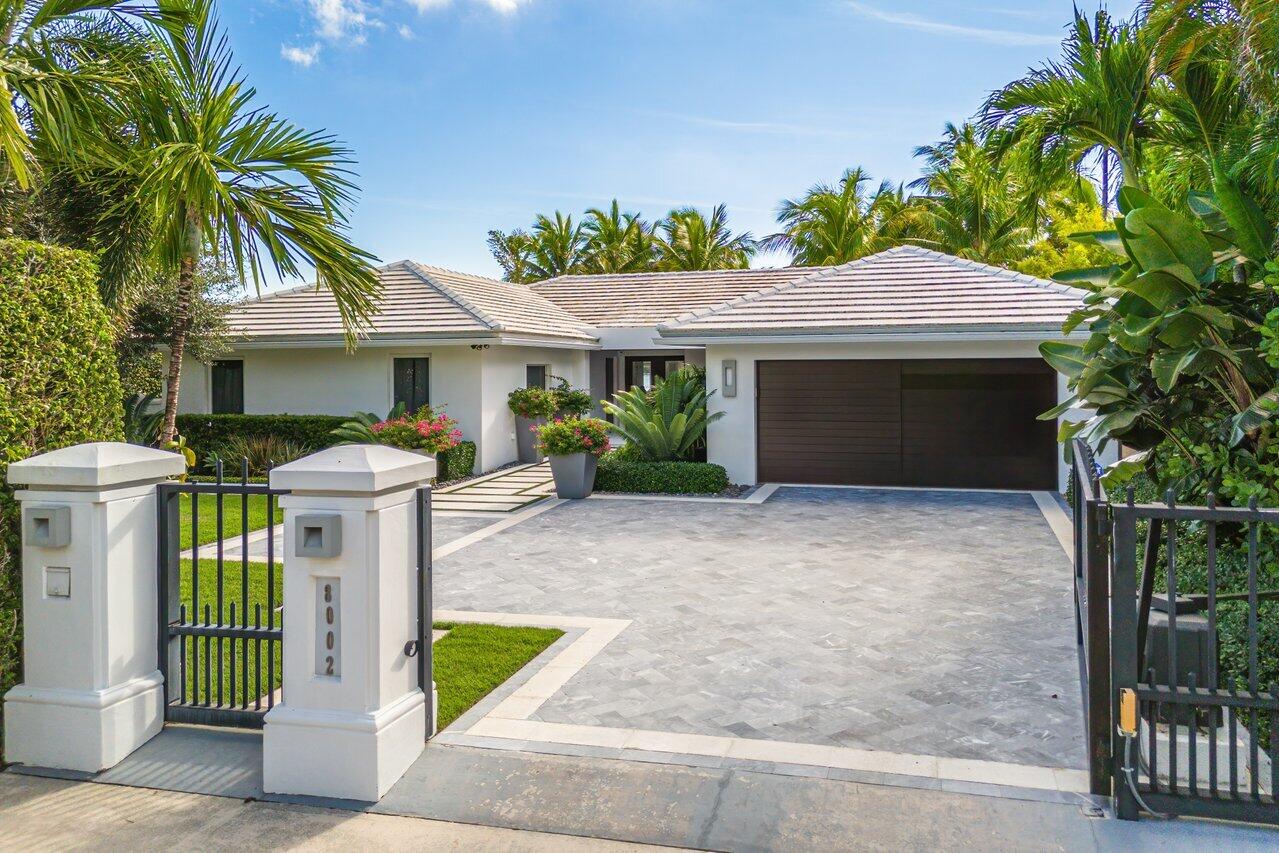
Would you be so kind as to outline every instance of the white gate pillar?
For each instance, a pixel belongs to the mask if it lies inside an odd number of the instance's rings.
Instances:
[[[348,445],[331,448],[274,469],[270,476],[271,488],[291,490],[279,500],[284,510],[284,569],[283,700],[264,717],[264,791],[366,801],[378,801],[417,758],[425,746],[426,698],[418,685],[417,662],[405,655],[406,643],[418,638],[415,489],[436,474],[435,459],[380,445]]]
[[[156,484],[186,469],[181,455],[113,441],[70,446],[11,464],[7,472],[10,485],[27,487],[16,492],[22,511],[22,557],[24,640],[24,680],[5,695],[5,759],[30,765],[91,772],[111,767],[160,731],[163,724],[163,681],[158,669],[157,532]]]

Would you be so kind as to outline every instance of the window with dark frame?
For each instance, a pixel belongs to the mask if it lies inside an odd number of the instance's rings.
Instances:
[[[211,377],[211,413],[216,414],[244,414],[243,384],[244,380],[244,365],[242,360],[220,360],[212,362]]]
[[[414,412],[429,404],[429,357],[409,357],[393,359],[393,405],[404,403],[407,412]]]
[[[547,386],[547,367],[544,365],[526,365],[526,388],[540,388],[545,389]]]

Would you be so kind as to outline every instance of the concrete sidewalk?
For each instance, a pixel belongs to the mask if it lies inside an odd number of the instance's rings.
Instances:
[[[275,850],[279,849],[387,851],[405,849],[525,851],[623,851],[653,849],[637,845],[534,832],[316,808],[0,773],[0,850]]]

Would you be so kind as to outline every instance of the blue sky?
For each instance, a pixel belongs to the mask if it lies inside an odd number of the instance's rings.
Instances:
[[[579,212],[618,197],[626,208],[658,218],[675,205],[728,203],[732,226],[762,235],[772,231],[776,204],[820,181],[835,181],[846,167],[862,165],[877,179],[909,180],[918,174],[911,148],[935,140],[947,120],[961,121],[975,111],[989,92],[1055,52],[1072,10],[1069,0],[461,0],[222,0],[221,15],[240,63],[263,103],[303,126],[332,131],[355,150],[362,196],[352,218],[355,239],[387,262],[404,258],[482,274],[498,273],[484,243],[488,229],[527,226],[536,212]],[[1129,13],[1132,1],[1109,3],[1115,13]]]

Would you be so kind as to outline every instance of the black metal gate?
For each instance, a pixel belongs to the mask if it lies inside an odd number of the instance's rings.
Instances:
[[[166,690],[165,721],[259,728],[264,715],[279,700],[282,677],[282,580],[278,569],[275,530],[278,495],[288,493],[249,481],[247,461],[242,463],[239,482],[226,482],[218,461],[214,483],[164,483],[157,486],[159,558],[158,589],[159,613],[158,659]],[[261,513],[266,527],[253,532],[251,518]]]
[[[418,683],[425,696],[426,708],[425,738],[430,739],[434,735],[435,724],[433,694],[433,630],[431,492],[430,486],[418,488],[415,497],[416,541],[417,547],[416,559],[418,587],[418,636],[415,652],[418,663]]]
[[[1118,816],[1134,820],[1142,808],[1154,812],[1279,824],[1279,688],[1262,677],[1263,668],[1273,675],[1279,638],[1279,590],[1261,588],[1264,571],[1274,571],[1279,509],[1218,506],[1210,495],[1205,506],[1179,506],[1170,494],[1163,502],[1138,503],[1131,488],[1122,502],[1109,502],[1091,474],[1091,453],[1076,441],[1074,484],[1076,583],[1081,642],[1087,653],[1080,658],[1088,713],[1091,777],[1114,797]],[[1103,636],[1109,644],[1109,665],[1098,659]]]

